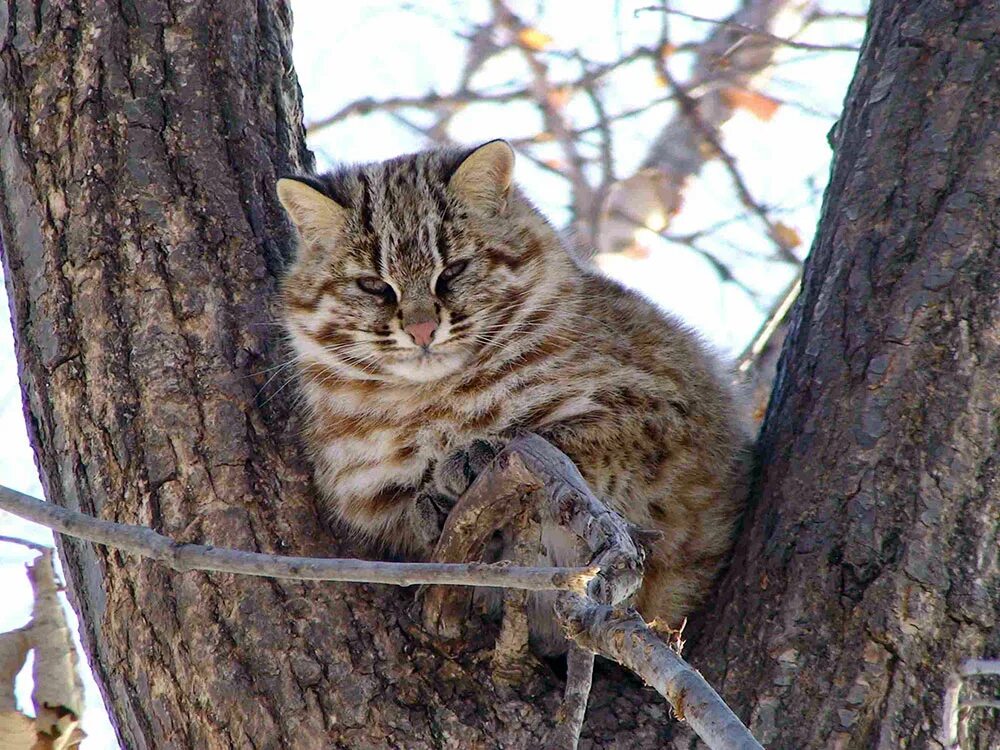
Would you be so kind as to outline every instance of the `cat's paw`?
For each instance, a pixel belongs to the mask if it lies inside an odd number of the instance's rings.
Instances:
[[[454,451],[436,465],[434,473],[434,483],[437,491],[454,502],[463,495],[475,479],[493,460],[505,445],[504,441],[496,439],[477,439],[461,449]]]
[[[453,503],[449,498],[426,491],[417,495],[410,506],[407,513],[407,521],[410,533],[416,541],[417,550],[423,559],[428,559],[435,548]]]

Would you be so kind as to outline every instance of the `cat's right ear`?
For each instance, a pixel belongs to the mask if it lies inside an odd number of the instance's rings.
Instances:
[[[499,139],[487,143],[473,150],[464,158],[451,177],[448,184],[451,191],[472,206],[494,212],[502,212],[511,186],[514,164],[514,151],[506,141]]]
[[[295,178],[282,178],[277,181],[276,188],[279,200],[303,241],[309,244],[318,243],[323,239],[339,232],[347,219],[347,209],[305,182]]]

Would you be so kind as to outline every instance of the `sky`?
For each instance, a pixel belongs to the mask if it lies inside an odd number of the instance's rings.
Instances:
[[[293,0],[295,65],[303,92],[307,122],[315,121],[357,98],[444,92],[455,86],[465,44],[453,33],[487,17],[488,2],[331,3],[326,0]],[[745,282],[760,294],[756,301],[731,284],[723,284],[707,262],[690,250],[647,233],[641,239],[649,251],[647,257],[602,256],[597,260],[602,269],[696,327],[725,354],[738,355],[761,324],[766,307],[794,280],[795,269],[768,260],[770,246],[753,220],[732,220],[745,213],[721,164],[712,161],[686,191],[684,207],[669,229],[679,234],[730,221],[707,246],[729,261]],[[759,88],[786,103],[767,121],[740,110],[722,133],[729,153],[735,154],[748,185],[761,203],[779,208],[775,216],[801,236],[800,256],[811,243],[831,154],[825,138],[840,108],[856,60],[852,53],[810,53],[788,49],[779,53],[780,64]],[[638,9],[650,3],[615,0],[591,0],[584,14],[573,0],[515,3],[511,4],[551,38],[554,49],[579,50],[594,60],[613,59],[624,49],[656,39],[659,21]],[[366,161],[386,158],[426,146],[419,136],[385,115],[351,118],[321,132],[310,141],[321,169],[340,161]],[[0,335],[0,484],[40,497],[41,490],[24,428],[11,329],[5,318]],[[455,118],[452,137],[470,144],[538,133],[538,113],[520,104],[468,107]],[[23,565],[33,556],[21,547],[0,543],[0,586],[5,604],[0,610],[0,633],[24,625],[30,616],[31,596]],[[652,137],[671,114],[664,106],[627,122],[614,135],[619,176],[627,176],[639,164]],[[516,180],[557,226],[569,219],[565,184],[522,158],[516,168]],[[118,747],[91,676],[86,674],[85,750],[104,750]],[[617,75],[608,86],[608,106],[625,108],[659,85],[647,65]],[[822,43],[861,41],[860,24],[827,22],[801,39]],[[50,532],[0,512],[0,534],[51,544]],[[519,75],[515,61],[503,57],[485,69],[477,85],[501,85]],[[672,4],[703,16],[719,18],[731,12],[735,3],[719,0]],[[707,26],[678,17],[671,22],[672,42],[702,38]],[[30,663],[18,678],[19,702],[30,710]],[[863,11],[861,0],[822,2],[827,10]],[[569,101],[567,113],[583,124],[591,114],[579,102]],[[686,61],[670,59],[671,73],[684,80]],[[573,73],[553,62],[553,75]],[[7,309],[5,292],[0,287],[0,303]]]

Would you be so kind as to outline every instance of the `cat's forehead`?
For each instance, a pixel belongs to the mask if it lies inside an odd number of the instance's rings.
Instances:
[[[379,271],[402,283],[424,278],[443,262],[447,253],[445,237],[450,210],[445,181],[438,165],[418,155],[365,166],[357,171],[356,204],[362,231],[370,234],[375,243],[377,251],[374,261]]]

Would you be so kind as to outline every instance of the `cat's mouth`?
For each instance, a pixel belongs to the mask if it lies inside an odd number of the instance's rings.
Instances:
[[[395,375],[414,382],[426,382],[439,379],[460,370],[464,366],[467,356],[459,348],[449,347],[445,350],[437,347],[430,348],[422,347],[394,361],[384,364],[385,368]]]

